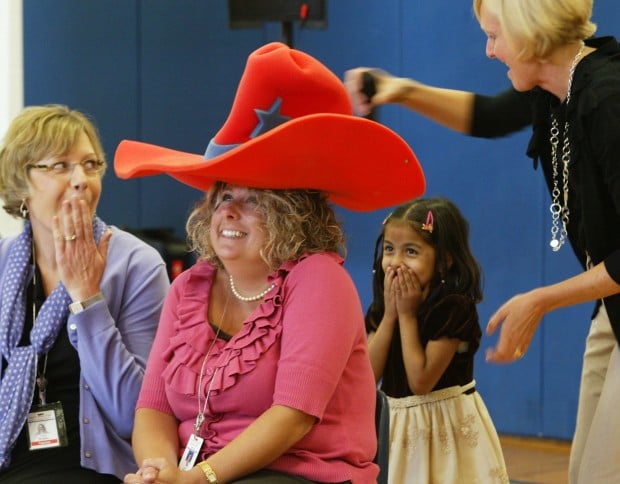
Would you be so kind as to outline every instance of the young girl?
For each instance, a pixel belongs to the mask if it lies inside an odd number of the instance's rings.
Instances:
[[[417,200],[398,207],[385,220],[375,248],[373,288],[374,298],[366,316],[371,361],[376,380],[382,380],[381,388],[388,396],[390,408],[390,435],[389,482],[394,483],[509,483],[498,436],[482,398],[476,391],[473,378],[474,356],[479,346],[481,335],[476,305],[481,299],[481,270],[468,245],[469,225],[455,205],[443,198]]]

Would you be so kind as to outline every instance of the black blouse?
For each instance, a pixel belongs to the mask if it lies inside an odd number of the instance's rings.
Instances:
[[[431,301],[423,307],[418,318],[420,342],[425,349],[429,341],[444,338],[458,339],[465,343],[464,350],[456,353],[449,365],[433,389],[433,391],[456,385],[464,385],[472,381],[474,374],[474,356],[480,344],[481,332],[476,305],[470,298],[460,295],[453,294],[441,297],[435,302]],[[381,388],[388,396],[398,398],[414,395],[408,385],[402,353],[402,343],[400,337],[400,332],[396,328],[387,359],[382,381]]]
[[[66,328],[63,327],[47,357],[45,376],[48,381],[47,394],[47,403],[61,401],[68,434],[69,446],[30,451],[27,426],[22,429],[11,455],[11,461],[8,469],[0,472],[0,482],[13,482],[38,484],[43,482],[52,484],[113,483],[120,482],[115,476],[100,474],[80,466],[79,401],[79,388],[80,366],[77,352],[70,343]],[[32,291],[28,291],[26,307],[31,308],[34,301],[37,314],[45,299],[42,284],[37,284],[33,300]],[[32,311],[27,310],[20,346],[28,345],[30,332],[33,326]],[[39,356],[39,372],[43,371],[45,356]],[[38,392],[34,391],[33,404],[39,404]],[[37,267],[36,279],[40,281],[41,277]]]
[[[560,104],[556,96],[539,88],[526,92],[520,92],[510,89],[494,97],[476,95],[470,135],[481,137],[495,137],[505,135],[531,125],[533,131],[526,153],[533,159],[535,169],[540,163],[550,192],[553,186],[549,133],[551,112],[568,119],[571,154],[569,173],[569,202],[570,216],[568,234],[573,250],[584,268],[588,254],[596,265],[603,261],[611,278],[620,284],[620,47],[613,36],[586,40],[588,46],[596,48],[594,52],[582,59],[575,71],[570,103]],[[620,295],[615,295],[604,299],[616,337],[620,342]]]

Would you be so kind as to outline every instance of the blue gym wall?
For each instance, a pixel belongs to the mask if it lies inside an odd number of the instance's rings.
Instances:
[[[282,39],[279,23],[254,29],[230,30],[226,0],[24,0],[25,104],[64,103],[93,115],[99,128],[110,162],[120,139],[136,139],[199,154],[227,117],[247,55],[265,42]],[[501,303],[516,293],[559,280],[580,270],[568,246],[554,254],[548,247],[549,232],[548,197],[541,177],[524,153],[529,134],[525,131],[501,140],[479,140],[453,133],[401,108],[386,106],[377,111],[378,120],[399,132],[414,148],[427,174],[427,195],[443,195],[455,200],[471,223],[471,244],[485,271],[485,299],[479,308],[482,326]],[[491,94],[508,86],[505,66],[484,57],[485,39],[473,15],[469,1],[327,0],[328,24],[325,30],[294,29],[293,45],[317,57],[339,75],[357,65],[379,66],[389,71],[443,87],[462,88]],[[484,336],[476,367],[476,381],[499,432],[570,439],[574,427],[581,360],[591,304],[557,311],[544,319],[526,357],[514,365],[496,366],[484,363],[484,351],[496,338]],[[184,219],[201,194],[164,176],[122,182],[110,171],[106,175],[99,213],[108,223],[135,228],[173,227],[177,236],[184,237]],[[376,234],[388,210],[362,214],[340,210],[348,235],[349,256],[346,265],[355,280],[365,307],[369,302],[372,253]],[[620,15],[616,0],[596,0],[594,19],[601,34],[619,35]]]

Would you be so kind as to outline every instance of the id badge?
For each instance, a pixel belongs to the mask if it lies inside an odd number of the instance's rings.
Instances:
[[[204,441],[205,440],[193,434],[190,437],[184,452],[179,463],[179,469],[186,471],[192,469],[198,457],[201,448]]]
[[[36,450],[59,447],[63,447],[68,445],[68,438],[63,410],[61,402],[50,403],[52,404],[38,405],[34,405],[28,415],[27,422],[29,438],[29,450]]]

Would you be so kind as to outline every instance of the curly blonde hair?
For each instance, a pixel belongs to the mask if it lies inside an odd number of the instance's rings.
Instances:
[[[51,104],[49,105],[27,107],[13,120],[7,131],[0,149],[0,197],[5,202],[4,209],[7,213],[17,218],[22,218],[20,208],[23,201],[28,195],[28,165],[37,163],[45,158],[61,156],[71,151],[81,134],[85,133],[92,145],[97,159],[103,162],[102,177],[105,170],[105,156],[96,127],[84,113],[71,109],[63,105]]]
[[[258,201],[257,209],[263,216],[263,228],[266,235],[266,242],[261,252],[262,258],[272,270],[277,269],[283,262],[299,259],[302,255],[330,251],[346,255],[344,233],[333,209],[324,193],[312,190],[284,190],[250,189]],[[211,220],[222,191],[229,187],[227,183],[216,182],[193,210],[188,219],[186,227],[190,249],[197,252],[200,258],[221,267],[222,264],[212,246],[210,236]]]
[[[474,12],[479,22],[481,9],[483,5],[497,16],[508,41],[518,53],[517,58],[522,61],[545,60],[560,46],[583,41],[594,34],[596,30],[596,25],[591,20],[593,5],[593,0],[473,0],[473,6]]]

